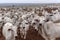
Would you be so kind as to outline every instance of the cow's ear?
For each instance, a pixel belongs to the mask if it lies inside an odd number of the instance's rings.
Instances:
[[[37,24],[35,23],[34,21],[33,25]]]
[[[54,14],[56,14],[55,12]]]
[[[49,15],[52,16],[54,15]]]
[[[22,28],[25,29],[25,27]]]
[[[21,25],[21,23],[18,24]]]
[[[44,22],[48,22],[50,20],[48,19]]]
[[[36,18],[35,21],[39,22],[38,18],[37,20]]]

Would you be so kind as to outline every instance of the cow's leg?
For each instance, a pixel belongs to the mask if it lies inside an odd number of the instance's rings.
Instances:
[[[23,31],[20,31],[20,35],[22,39],[23,37]]]
[[[21,35],[21,38],[23,38],[23,33],[19,34]]]
[[[55,38],[45,38],[45,40],[55,40]]]
[[[23,38],[23,35],[21,35],[21,38]]]
[[[6,38],[6,40],[12,40],[10,38]]]
[[[45,40],[49,40],[48,37],[47,35],[46,37],[46,33],[45,35],[43,28],[42,30],[42,34],[41,35]]]
[[[56,40],[54,39],[56,38],[51,35],[49,38],[49,40]],[[51,38],[51,36],[52,36],[52,37]]]
[[[8,40],[10,39],[5,39]]]
[[[55,40],[55,38],[51,38],[53,39],[49,39],[51,40]]]
[[[45,40],[50,40],[46,38],[45,38]]]
[[[25,31],[24,38],[25,39],[26,39],[26,35],[27,33]]]

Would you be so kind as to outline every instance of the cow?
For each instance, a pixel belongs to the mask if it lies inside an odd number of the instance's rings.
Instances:
[[[52,13],[48,13],[47,11],[43,10],[42,14],[48,19],[54,22],[59,21],[60,20],[59,16],[60,18],[60,12],[57,10],[52,10]]]
[[[40,16],[36,15],[35,15],[31,23],[31,25],[32,25],[34,29],[38,31],[39,24],[40,20]]]
[[[5,24],[4,24],[2,33],[3,33],[4,38],[5,36],[5,40],[15,40],[15,38],[17,35],[16,28],[17,30],[16,26],[13,26],[13,24],[8,22]]]
[[[60,20],[59,16],[60,18],[60,12],[57,10],[53,11],[52,10],[53,14],[52,12],[53,16],[51,16],[50,20],[54,22],[55,22]]]
[[[4,21],[3,19],[4,23],[10,22],[11,23],[15,22],[13,20],[13,19],[10,18],[6,16],[5,18],[4,16]]]
[[[43,10],[42,15],[44,16],[48,19],[52,18],[50,17],[54,15],[51,13],[46,12],[48,11]]]
[[[20,24],[20,30],[21,38],[27,39],[26,38],[27,32],[29,29],[30,24],[29,23],[27,20],[23,20]]]
[[[53,23],[53,22],[49,20],[48,22],[46,18],[45,20],[45,17],[42,17],[40,20],[40,24],[42,27],[42,34],[41,34],[45,39],[46,40],[54,40],[59,37],[60,37],[60,23]]]

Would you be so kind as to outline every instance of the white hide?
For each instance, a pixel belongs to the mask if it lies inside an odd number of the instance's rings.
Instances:
[[[46,18],[47,19],[51,20],[51,21],[55,22],[59,20],[60,20],[59,16],[60,18],[60,12],[58,12],[58,10],[53,11],[52,9],[52,13],[47,13],[49,12],[43,11],[42,13]]]
[[[14,25],[13,24],[12,29],[14,33],[14,37],[18,36],[17,35],[17,27],[18,26]]]
[[[13,32],[12,30],[8,31],[10,28],[11,30],[12,24],[10,23],[6,23],[3,27],[3,32],[2,30],[3,34],[4,38],[5,36],[5,40],[12,40],[13,34],[12,36]]]
[[[32,11],[32,13],[28,13],[24,15],[23,14],[21,18],[23,19],[21,20],[29,20],[27,21],[31,22],[36,14],[35,15]]]
[[[52,22],[53,21],[50,21],[46,23],[44,27],[47,34],[50,39],[51,40],[53,39],[54,40],[59,37],[60,37],[60,25],[57,24]]]
[[[44,11],[43,10],[42,15],[44,15],[46,19],[50,19],[52,17],[49,15],[54,15],[51,13],[46,12],[48,11]]]
[[[10,17],[11,17],[11,12],[6,12],[8,13],[4,13],[4,17],[7,17],[5,16]]]
[[[14,20],[8,17],[4,17],[4,22],[6,23],[7,22],[11,22],[12,24],[13,21]]]
[[[14,27],[12,23],[7,23],[3,26],[3,30],[2,33],[3,31],[3,36],[4,36],[6,40],[15,40],[15,36],[17,36],[17,27],[15,25]],[[10,29],[10,30],[9,31],[9,29]]]
[[[53,17],[52,15],[50,19],[54,22],[60,20],[59,16],[60,18],[60,13],[58,11],[57,13],[53,13]]]
[[[35,15],[35,16],[32,21],[31,24],[31,26],[32,24],[34,28],[38,31],[39,24],[40,18],[39,16]]]
[[[54,40],[59,37],[60,37],[60,24],[59,26],[60,23],[54,23],[51,21],[46,22],[42,19],[40,20],[43,20],[39,22],[44,26],[42,26],[43,30],[42,36],[46,39],[44,40]]]

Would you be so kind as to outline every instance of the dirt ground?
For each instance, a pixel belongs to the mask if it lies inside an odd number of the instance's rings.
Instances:
[[[41,34],[40,36],[37,31],[33,28],[31,27],[28,31],[27,37],[28,38],[24,39],[20,37],[19,29],[17,33],[18,34],[18,38],[17,36],[16,40],[44,40],[42,36],[41,38]],[[5,40],[5,39],[1,32],[1,28],[0,30],[0,40]],[[56,39],[59,40],[60,40],[60,39]]]

